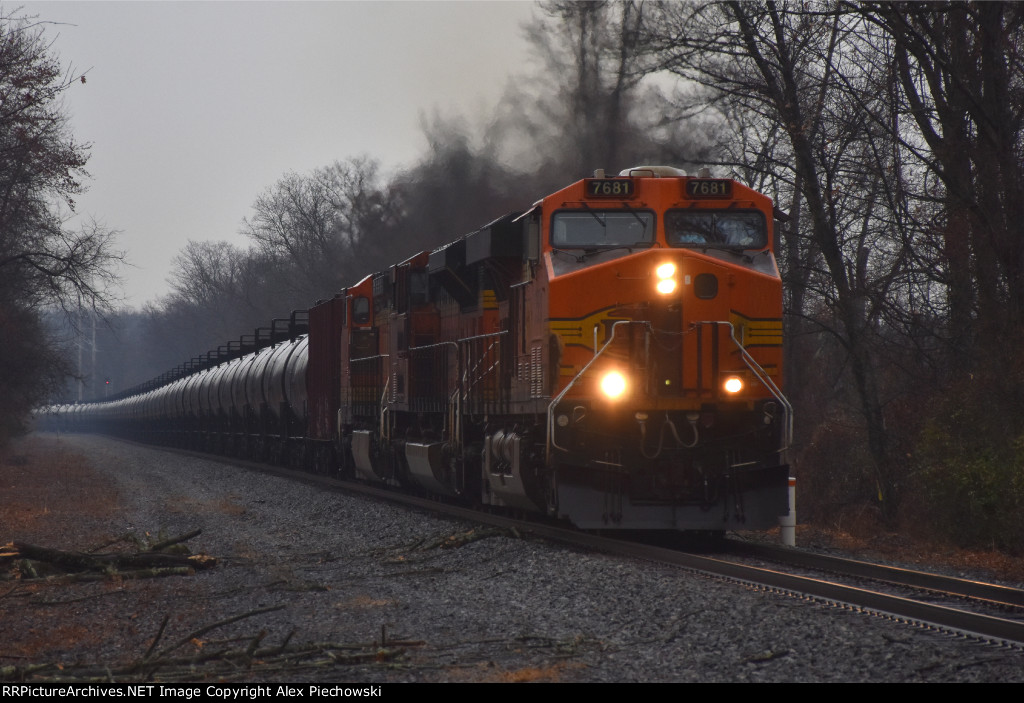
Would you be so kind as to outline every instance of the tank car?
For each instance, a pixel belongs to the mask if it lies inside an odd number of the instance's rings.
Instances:
[[[183,366],[127,399],[55,412],[79,428],[98,424],[140,430],[151,440],[276,461],[485,505],[549,514],[586,529],[717,531],[770,527],[788,511],[786,454],[792,435],[792,410],[782,391],[782,287],[773,252],[776,209],[767,197],[731,179],[689,176],[671,167],[649,166],[580,180],[538,201],[526,211],[511,213],[434,251],[421,252],[314,304],[298,328],[293,314],[286,335],[257,333]]]

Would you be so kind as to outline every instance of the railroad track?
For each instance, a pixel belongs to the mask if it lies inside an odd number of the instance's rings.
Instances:
[[[849,559],[809,553],[785,547],[728,541],[727,548],[729,554],[770,560],[790,568],[810,569],[868,583],[854,584],[729,562],[738,570],[753,569],[755,574],[761,574],[765,583],[781,589],[806,593],[825,602],[873,613],[944,632],[972,637],[986,642],[1024,649],[1024,590],[1011,587]]]
[[[175,449],[171,451],[235,464],[336,490],[345,490],[461,519],[530,534],[568,545],[679,567],[707,577],[732,581],[747,588],[760,589],[884,617],[933,630],[1024,650],[1024,590],[846,559],[803,552],[789,548],[725,541],[725,555],[711,556],[640,542],[623,540],[531,520],[524,520],[402,493],[384,488],[241,460]],[[770,560],[791,568],[795,567],[839,574],[884,585],[889,591],[730,561],[726,555],[739,555]],[[912,597],[891,593],[891,586],[923,592],[924,596]],[[928,602],[936,594],[965,606]],[[980,610],[1017,612],[1018,618],[998,616]]]
[[[788,565],[887,583],[895,586],[929,592],[942,597],[957,598],[976,602],[983,606],[1013,612],[1024,613],[1024,590],[1007,586],[943,575],[906,568],[879,564],[822,554],[811,553],[776,545],[751,543],[729,540],[724,543],[728,553],[740,556],[764,559]]]

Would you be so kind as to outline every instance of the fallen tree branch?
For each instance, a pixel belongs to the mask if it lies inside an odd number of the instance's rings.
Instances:
[[[135,579],[177,575],[191,575],[194,571],[211,568],[217,564],[217,559],[206,555],[189,555],[185,547],[179,548],[186,553],[168,553],[156,551],[180,544],[200,534],[201,530],[194,531],[155,543],[151,549],[129,553],[111,553],[101,554],[60,550],[16,541],[5,546],[5,557],[19,559],[18,568],[24,580],[38,580],[50,583],[85,582],[108,578],[114,576],[124,579]],[[59,575],[52,575],[54,570],[66,572]],[[45,570],[39,565],[46,565]]]
[[[285,605],[281,605],[257,609],[219,621],[207,626],[205,626],[187,635],[175,645],[160,652],[158,657],[162,657],[193,640],[198,638],[212,630],[228,624],[260,614],[284,609]]]
[[[23,558],[55,565],[70,571],[96,571],[107,572],[122,568],[146,569],[184,567],[199,570],[216,566],[216,559],[205,555],[186,555],[140,552],[129,554],[88,554],[80,552],[58,550],[15,541],[14,547]]]
[[[170,618],[170,614],[165,614],[164,618],[153,641],[143,657],[143,660],[148,659],[152,654],[161,638]]]
[[[195,654],[171,657],[161,655],[155,658],[145,657],[141,660],[121,667],[105,667],[92,665],[40,664],[0,667],[0,681],[46,683],[104,683],[152,680],[157,675],[162,682],[201,680],[205,678],[224,682],[236,675],[244,678],[257,673],[265,676],[275,672],[295,673],[299,671],[344,666],[393,663],[405,654],[405,648],[381,648],[372,644],[353,644],[329,642],[314,642],[298,645],[288,645],[293,633],[289,633],[281,645],[260,647],[267,633],[262,631],[251,637],[243,638],[241,648],[205,649]],[[241,619],[260,611],[253,611],[220,623]],[[204,631],[219,625],[212,625]]]
[[[443,537],[417,547],[418,550],[445,549],[458,548],[479,540],[500,536],[520,538],[519,533],[512,528],[494,527],[475,527],[464,532]]]
[[[169,547],[189,540],[201,534],[203,530],[197,529],[179,536],[167,539],[150,545],[149,550],[151,552],[158,552]]]

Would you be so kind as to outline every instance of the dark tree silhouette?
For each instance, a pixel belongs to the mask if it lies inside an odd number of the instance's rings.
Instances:
[[[73,230],[68,223],[87,175],[88,147],[72,138],[61,98],[73,85],[85,83],[85,77],[61,66],[45,37],[43,25],[23,17],[0,14],[0,357],[3,361],[4,386],[1,390],[0,423],[11,429],[20,426],[20,418],[47,397],[59,376],[67,372],[40,322],[40,310],[53,305],[73,314],[84,308],[104,308],[111,302],[111,286],[117,282],[113,267],[123,256],[114,249],[114,233],[94,223]]]

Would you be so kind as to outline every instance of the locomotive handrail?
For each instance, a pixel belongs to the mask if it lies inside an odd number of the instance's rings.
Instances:
[[[390,382],[390,374],[388,374],[382,392],[380,402],[380,414],[379,423],[381,439],[385,442],[390,442],[390,429],[385,419],[388,415],[390,409],[387,402],[387,395]]]
[[[464,383],[466,371],[464,367],[461,343],[508,334],[507,329],[494,333],[488,333],[460,339],[453,341],[445,341],[424,345],[407,347],[409,352],[421,351],[444,346],[450,346],[455,348],[457,365],[456,376],[457,387],[453,395],[449,395],[449,443],[461,449],[462,443],[462,430],[459,418],[461,413],[459,409],[465,394]]]
[[[380,354],[372,356],[357,358],[350,359],[350,363],[362,362],[385,358],[389,358],[391,354]]]
[[[472,336],[472,337],[461,338],[456,341],[460,343],[464,342],[468,342],[491,337],[500,336],[510,333],[508,330],[501,330],[501,331]]]
[[[426,345],[422,345],[413,347],[408,347],[408,351],[418,351],[443,346],[449,345],[453,346],[457,346],[458,342],[456,341],[446,341],[442,342],[439,342]]]
[[[467,367],[461,370],[460,392],[463,396],[464,401],[468,400],[469,391],[492,370],[500,364],[500,356],[484,373],[474,379],[470,378],[473,373],[479,368],[481,359],[476,359],[477,363],[471,368],[468,367],[468,358],[467,361]],[[461,344],[494,337],[499,337],[503,335],[508,334],[508,330],[503,330],[498,332],[485,334],[459,339],[457,343]],[[489,351],[494,348],[493,343],[485,351]],[[467,384],[465,388],[461,388],[463,383]]]
[[[735,344],[747,366],[783,407],[786,414],[783,442],[780,452],[788,450],[792,444],[793,432],[793,410],[792,405],[764,369],[753,358],[735,335],[734,325],[728,321],[710,321],[695,321],[694,324],[726,325],[729,329],[730,338]]]
[[[483,379],[492,371],[500,365],[500,358],[493,363],[480,374],[474,377],[476,378],[471,377],[481,366],[487,352],[489,352],[493,349],[496,342],[492,342],[484,351],[484,356],[476,359],[476,363],[472,368],[468,368],[464,370],[465,378],[465,382],[469,384],[466,390],[467,394],[472,388]]]
[[[793,431],[793,412],[792,405],[768,374],[746,350],[736,337],[733,324],[728,321],[707,320],[709,321],[695,321],[694,324],[726,325],[729,329],[730,337],[740,352],[745,364],[783,407],[786,417],[784,429],[783,445],[779,452],[788,450],[792,443]],[[650,329],[649,321],[622,320],[613,323],[611,333],[607,341],[594,355],[591,359],[570,381],[566,386],[550,403],[547,410],[547,423],[548,427],[546,447],[546,458],[550,462],[552,448],[562,451],[568,451],[563,447],[559,446],[555,440],[554,410],[568,392],[606,350],[614,340],[617,327],[623,324],[643,324]]]
[[[435,342],[431,344],[425,344],[418,347],[409,347],[410,352],[449,346],[455,347],[456,365],[456,382],[459,386],[456,390],[454,395],[450,394],[447,400],[447,410],[449,414],[446,421],[449,428],[449,443],[462,449],[462,427],[458,421],[459,414],[457,410],[459,401],[462,396],[462,350],[459,346],[459,342]]]
[[[462,437],[461,424],[459,420],[459,405],[462,393],[462,356],[459,341],[446,341],[413,347],[408,347],[409,352],[424,350],[445,346],[455,347],[457,368],[456,378],[457,388],[454,393],[448,395],[448,416],[447,421],[448,427],[449,445],[462,449]]]
[[[567,393],[575,384],[607,349],[615,339],[616,330],[620,325],[641,324],[653,330],[649,321],[639,320],[621,320],[613,323],[608,340],[570,381],[566,386],[550,403],[547,410],[547,422],[548,428],[546,446],[546,459],[550,464],[552,447],[561,451],[568,451],[557,444],[554,439],[554,409]]]
[[[384,397],[379,401],[375,401],[376,395],[371,395],[374,391],[372,384],[369,388],[362,386],[353,391],[351,386],[349,391],[355,398],[355,403],[368,404],[372,402],[377,403],[379,408],[384,401]],[[370,356],[350,359],[348,373],[354,376],[354,369],[353,365],[364,362],[381,362],[385,359],[389,358],[391,354],[378,354]],[[387,374],[383,392],[386,394],[390,376]]]

